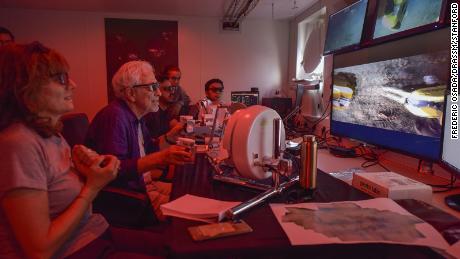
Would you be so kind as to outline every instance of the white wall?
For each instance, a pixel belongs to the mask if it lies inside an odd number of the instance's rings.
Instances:
[[[288,66],[288,78],[291,79],[296,77],[296,66],[298,45],[298,32],[299,24],[303,22],[308,18],[314,15],[317,15],[322,8],[326,7],[326,17],[333,13],[334,13],[345,7],[355,0],[319,0],[305,11],[290,21],[289,28],[290,32]],[[324,111],[328,104],[331,92],[331,88],[332,80],[331,76],[332,68],[332,55],[329,55],[324,58],[323,83],[318,91],[306,91],[302,99],[302,114],[307,117],[314,116],[314,118],[308,118],[312,121],[316,121],[324,112],[328,113],[330,111]],[[295,84],[289,84],[282,90],[286,95],[295,98]],[[317,128],[318,131],[324,126],[329,127],[329,119],[327,118],[321,122]],[[327,17],[326,19],[326,26],[327,24]],[[319,104],[319,109],[317,108]]]
[[[356,1],[357,0],[318,0],[315,4],[290,22],[290,34],[288,70],[288,78],[292,78],[295,77],[295,73],[297,54],[297,38],[298,24],[324,7],[326,7],[326,15],[328,16],[340,10]],[[418,163],[418,159],[395,152],[387,152],[381,158],[384,162],[386,165],[388,160],[392,166],[402,168],[405,172],[417,170]],[[323,86],[321,90],[322,102],[325,107],[330,101],[332,81],[333,55],[329,55],[324,57]],[[321,135],[323,126],[327,131],[330,127],[330,120],[328,116],[316,126],[315,134]],[[438,165],[434,165],[434,171],[435,175],[445,178],[450,178],[450,173]],[[290,96],[294,96],[295,92],[292,86],[287,86],[283,90]],[[309,98],[308,93],[304,95],[303,101],[308,100]],[[330,114],[330,105],[326,113],[326,115]]]
[[[287,21],[257,20],[244,20],[241,33],[223,32],[219,31],[219,18],[185,17],[178,17],[144,14],[129,14],[61,11],[17,9],[0,9],[0,25],[9,28],[15,35],[17,42],[25,43],[37,40],[62,53],[69,61],[71,68],[71,77],[77,82],[78,88],[75,95],[76,112],[86,112],[91,119],[98,110],[107,104],[104,18],[117,18],[167,20],[177,20],[179,25],[179,64],[183,73],[181,83],[194,101],[204,96],[204,84],[208,79],[216,77],[220,78],[224,81],[225,89],[224,100],[230,101],[230,90],[248,90],[252,87],[258,87],[262,96],[272,96],[275,91],[285,85],[287,81],[289,26]]]

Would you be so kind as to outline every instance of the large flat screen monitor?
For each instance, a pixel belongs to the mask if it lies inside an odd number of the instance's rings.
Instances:
[[[442,118],[445,94],[449,78],[450,59],[449,52],[449,28],[442,29],[386,43],[352,52],[334,56],[333,72],[331,128],[331,134],[352,138],[425,159],[435,161],[439,159],[441,148]]]
[[[368,2],[367,0],[361,0],[333,14],[329,18],[324,51],[324,55],[352,49],[355,47],[359,46],[362,36],[362,35]]]
[[[436,28],[437,27],[444,22],[445,0],[380,0],[377,5],[374,28],[373,39],[385,40],[397,37],[406,36],[411,34]]]
[[[459,104],[458,102],[454,103],[452,102],[451,95],[447,95],[446,100],[444,124],[444,129],[442,149],[441,158],[441,165],[448,168],[451,172],[457,174],[455,175],[460,176],[460,161],[459,157],[460,151],[460,139],[458,139],[458,118]],[[448,196],[445,199],[448,206],[459,211],[460,211],[460,194]],[[457,138],[451,136],[456,133]],[[454,116],[457,120],[451,120]]]

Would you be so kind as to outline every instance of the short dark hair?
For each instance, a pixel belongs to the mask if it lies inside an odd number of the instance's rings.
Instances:
[[[168,80],[169,80],[167,75],[165,74],[158,74],[156,77],[156,78],[159,83],[162,83]]]
[[[15,41],[15,37],[14,36],[11,32],[11,31],[4,27],[0,27],[0,34],[8,34],[11,38],[13,42]]]
[[[174,71],[181,72],[180,68],[178,66],[174,65],[169,65],[164,68],[166,69],[164,69],[162,74],[166,76],[168,76],[168,74],[170,71]]]
[[[217,78],[212,79],[208,80],[205,84],[205,91],[207,91],[208,90],[210,85],[214,83],[218,83],[222,85],[223,88],[224,86],[223,81]]]

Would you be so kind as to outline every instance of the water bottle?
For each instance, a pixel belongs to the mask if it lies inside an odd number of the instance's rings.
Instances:
[[[303,140],[301,144],[301,169],[299,175],[299,179],[301,187],[308,191],[312,191],[316,189],[317,173],[317,144],[316,139],[314,135],[304,135]]]

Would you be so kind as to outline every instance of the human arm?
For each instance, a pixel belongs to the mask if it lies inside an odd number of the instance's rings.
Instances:
[[[184,128],[184,124],[179,122],[178,122],[174,124],[174,125],[168,132],[159,137],[159,142],[158,142],[160,150],[162,150],[172,145],[174,145]]]
[[[137,127],[135,127],[126,112],[119,108],[110,107],[111,109],[104,110],[99,113],[92,122],[89,128],[86,141],[86,145],[100,154],[110,154],[116,156],[120,161],[119,177],[125,181],[136,180],[140,172],[137,171],[137,160],[140,155],[138,149]]]
[[[139,159],[137,165],[139,172],[146,172],[153,169],[157,169],[160,167],[171,165],[181,165],[192,162],[192,154],[184,147],[173,145],[165,149],[154,153],[152,153],[147,155]]]
[[[171,129],[178,125],[180,122],[176,119],[171,119],[169,122],[169,126]]]
[[[117,177],[118,171],[120,167],[120,162],[115,156],[111,155],[98,155],[94,150],[89,149],[82,145],[77,145],[73,147],[72,155],[73,153],[72,159],[76,168],[79,173],[85,177],[85,186],[91,189],[93,193],[97,194],[102,188]],[[96,198],[91,196],[88,198]]]
[[[119,162],[115,158],[100,157],[90,166],[85,166],[86,182],[76,197],[70,202],[69,206],[53,219],[50,218],[49,203],[48,193],[46,189],[38,189],[26,184],[22,184],[20,188],[14,188],[6,192],[1,201],[1,205],[13,233],[26,256],[32,258],[49,258],[55,254],[69,238],[76,229],[87,211],[92,201],[101,187],[113,178]],[[106,166],[100,167],[102,161],[106,161]]]
[[[15,236],[27,257],[34,258],[49,258],[59,249],[75,230],[89,206],[89,202],[84,199],[77,198],[69,207],[65,212],[52,221],[49,219],[48,198],[47,192],[42,190],[28,189],[22,188],[13,190],[7,193],[2,200],[2,207]]]

